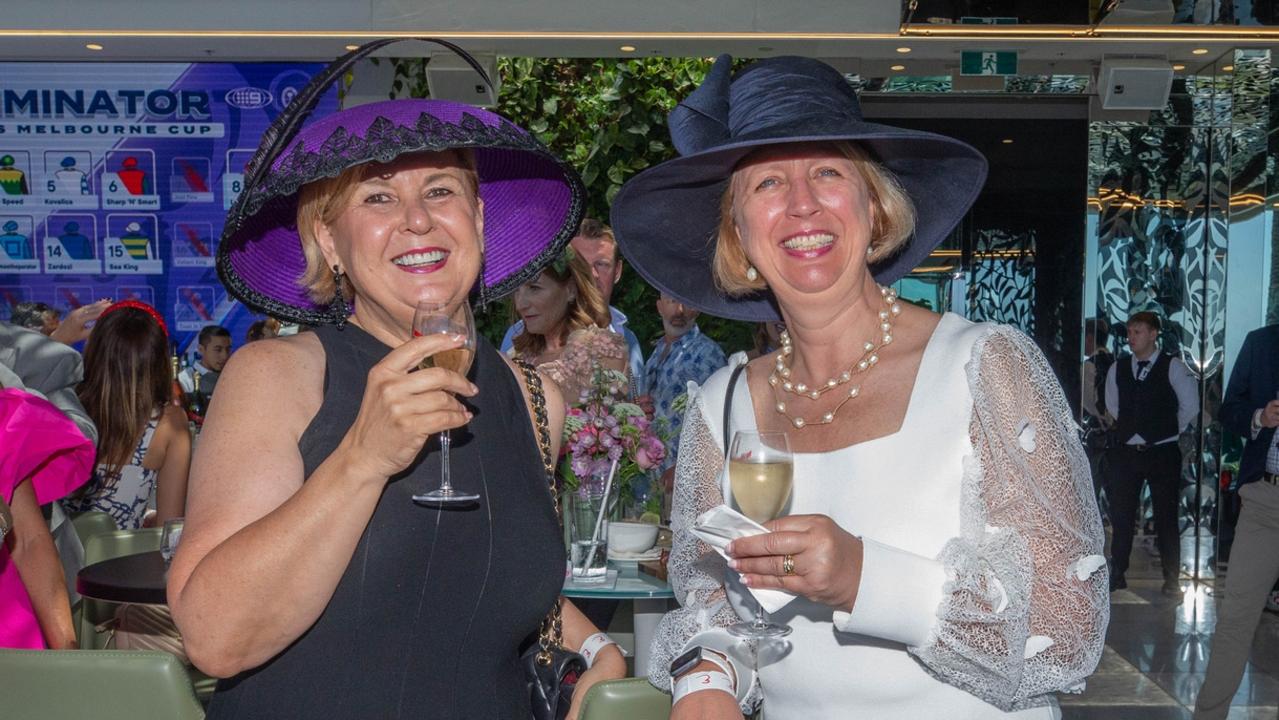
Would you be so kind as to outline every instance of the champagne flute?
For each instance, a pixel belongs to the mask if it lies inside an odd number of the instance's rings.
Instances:
[[[792,488],[793,463],[786,433],[776,432],[736,431],[733,437],[729,452],[728,471],[733,499],[741,512],[751,519],[762,524],[779,516],[789,499]],[[751,621],[738,623],[727,628],[734,636],[749,638],[774,638],[787,636],[792,631],[789,626],[772,622],[757,600],[755,618]]]
[[[455,307],[450,308],[446,302],[433,299],[424,299],[418,302],[413,321],[413,333],[415,337],[432,334],[445,334],[465,338],[462,346],[436,353],[423,359],[420,365],[422,369],[437,367],[451,370],[465,377],[469,371],[473,361],[476,344],[475,326],[469,303],[464,300]],[[441,483],[439,488],[426,493],[412,496],[415,502],[426,504],[444,504],[472,502],[481,498],[478,494],[461,492],[453,488],[451,482],[449,453],[451,445],[450,431],[446,429],[440,432]]]

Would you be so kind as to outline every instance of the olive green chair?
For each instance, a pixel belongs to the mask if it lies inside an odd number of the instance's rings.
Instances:
[[[120,530],[95,535],[85,542],[85,565],[113,558],[153,551],[160,549],[162,528],[145,528],[136,530]],[[110,632],[97,633],[96,626],[113,618],[118,604],[84,598],[80,604],[78,626],[80,647],[87,649],[104,649],[111,636]],[[192,667],[187,669],[198,697],[206,701],[215,691],[217,680]]]
[[[667,720],[671,711],[671,696],[657,689],[645,678],[628,678],[598,683],[591,688],[583,699],[579,714],[580,720]]]
[[[84,541],[85,566],[118,557],[159,550],[162,530],[157,527],[134,530],[121,530],[91,535]],[[86,649],[104,649],[110,634],[96,632],[97,625],[113,618],[117,605],[113,603],[84,598],[81,602],[78,639],[80,647]]]
[[[8,718],[91,718],[95,720],[139,720],[143,718],[163,718],[167,720],[201,720],[204,716],[203,709],[193,692],[191,682],[182,664],[171,654],[155,651],[72,650],[24,650],[0,649],[0,716]]]
[[[71,517],[71,521],[76,533],[82,544],[87,544],[88,539],[95,535],[106,533],[116,532],[118,529],[114,520],[109,514],[99,511],[87,511]]]

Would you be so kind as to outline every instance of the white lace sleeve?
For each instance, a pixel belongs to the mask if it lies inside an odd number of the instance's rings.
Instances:
[[[976,342],[967,371],[974,407],[969,429],[975,453],[965,461],[961,536],[950,541],[939,556],[948,576],[936,623],[927,644],[909,649],[933,674],[1005,710],[1043,705],[1053,691],[1079,692],[1100,659],[1109,612],[1102,528],[1094,497],[1088,462],[1078,439],[1077,429],[1058,383],[1038,348],[1024,335],[1007,327],[995,327]]]
[[[652,647],[649,669],[649,681],[662,691],[670,691],[668,668],[671,661],[692,645],[702,645],[724,652],[733,664],[739,679],[738,698],[744,712],[750,714],[758,703],[760,691],[748,664],[736,661],[732,647],[737,644],[725,631],[717,630],[741,620],[725,597],[724,577],[727,567],[723,558],[689,532],[694,520],[703,512],[724,502],[719,479],[723,464],[723,452],[709,427],[701,394],[690,382],[689,405],[680,438],[680,451],[677,462],[671,517],[673,544],[668,564],[669,581],[680,607],[665,614],[660,623]]]

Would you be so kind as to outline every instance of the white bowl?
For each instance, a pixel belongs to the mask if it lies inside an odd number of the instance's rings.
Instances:
[[[656,542],[659,528],[654,524],[640,522],[618,521],[609,521],[608,544],[610,549],[616,552],[633,553],[643,552],[653,547]]]

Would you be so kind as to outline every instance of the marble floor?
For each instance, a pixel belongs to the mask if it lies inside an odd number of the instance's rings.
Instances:
[[[1111,594],[1111,617],[1104,656],[1082,695],[1061,695],[1063,720],[1189,720],[1207,666],[1218,601],[1212,584],[1198,585],[1184,580],[1185,597],[1178,601],[1161,596],[1158,558],[1139,544],[1133,550],[1132,567],[1127,574],[1128,588]],[[1266,611],[1255,636],[1251,660],[1232,705],[1229,720],[1276,720],[1279,716],[1279,615]],[[1188,546],[1182,554],[1189,562],[1193,548]]]

